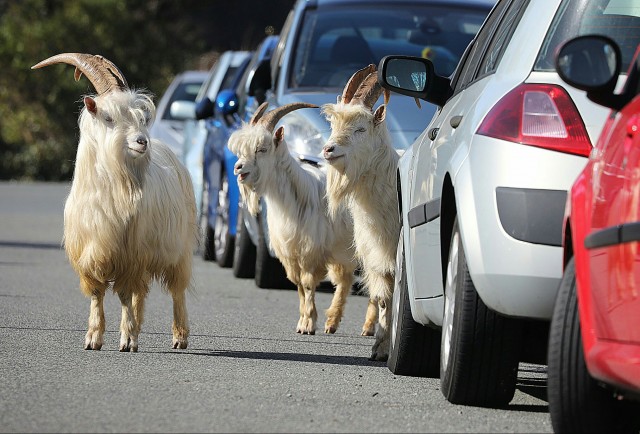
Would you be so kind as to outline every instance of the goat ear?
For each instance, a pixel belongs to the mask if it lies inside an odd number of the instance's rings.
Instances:
[[[386,105],[384,104],[378,107],[374,113],[374,125],[377,126],[384,121],[384,120],[386,116]]]
[[[90,97],[84,97],[84,104],[87,109],[91,114],[96,115],[97,111],[97,105],[94,99]]]
[[[281,126],[275,131],[274,136],[274,142],[276,146],[277,147],[284,139],[284,128],[285,127]]]

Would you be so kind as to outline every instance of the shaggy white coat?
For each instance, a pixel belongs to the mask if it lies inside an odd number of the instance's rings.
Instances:
[[[186,348],[189,331],[184,291],[191,285],[192,256],[197,240],[196,209],[193,189],[188,172],[166,144],[149,139],[148,127],[155,116],[155,107],[150,97],[142,92],[117,90],[94,98],[87,97],[79,120],[80,134],[72,185],[64,209],[64,247],[71,264],[80,278],[80,288],[91,300],[89,323],[84,348],[98,350],[102,347],[105,327],[103,301],[106,290],[111,284],[122,304],[120,351],[137,351],[140,328],[143,319],[144,301],[152,280],[156,280],[171,293],[173,300],[173,348]],[[88,99],[95,100],[94,113],[87,108]]]
[[[388,356],[391,307],[395,270],[396,252],[401,223],[397,217],[398,202],[396,184],[396,174],[399,155],[391,144],[391,139],[384,121],[387,106],[381,105],[374,113],[361,104],[345,104],[340,102],[336,104],[327,104],[322,107],[323,112],[331,124],[332,134],[323,149],[323,155],[329,163],[326,194],[331,212],[346,204],[353,217],[356,254],[362,265],[363,280],[371,298],[379,302],[379,326],[376,332],[376,340],[372,349],[372,359],[386,360]]]
[[[267,205],[267,221],[271,246],[286,270],[288,279],[297,286],[300,302],[300,317],[295,331],[305,334],[314,334],[316,327],[315,289],[328,272],[330,280],[336,288],[330,308],[326,311],[325,333],[335,333],[342,318],[346,298],[351,288],[356,265],[353,246],[353,224],[348,211],[342,207],[329,216],[325,196],[326,172],[308,164],[302,164],[291,156],[284,140],[284,134],[282,126],[273,135],[261,123],[254,125],[247,124],[231,135],[228,145],[231,151],[239,157],[235,167],[241,194],[250,212],[255,216],[259,211],[259,198],[263,197]],[[368,311],[362,334],[373,335],[377,313],[373,305]]]

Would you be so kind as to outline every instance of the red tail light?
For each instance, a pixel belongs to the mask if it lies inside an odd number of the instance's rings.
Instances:
[[[521,84],[506,95],[491,109],[478,129],[478,134],[531,146],[540,147],[561,152],[585,156],[590,154],[592,146],[581,117],[567,92],[560,86],[548,84]]]

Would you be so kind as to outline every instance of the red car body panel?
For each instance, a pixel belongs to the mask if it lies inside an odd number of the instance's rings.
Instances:
[[[578,302],[586,366],[594,378],[628,390],[640,391],[640,240],[640,157],[640,95],[636,97],[619,112],[614,112],[607,122],[584,170],[573,185],[567,209],[571,212],[571,236],[575,262]]]

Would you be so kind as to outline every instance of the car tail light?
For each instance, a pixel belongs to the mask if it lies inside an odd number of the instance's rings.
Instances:
[[[560,86],[548,84],[521,84],[506,95],[491,109],[478,129],[477,133],[483,135],[518,143],[578,155],[587,156],[591,153],[592,146],[581,117],[567,92]]]

